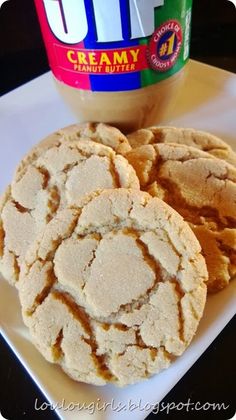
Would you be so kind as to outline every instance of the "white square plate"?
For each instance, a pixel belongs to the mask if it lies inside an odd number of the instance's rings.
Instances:
[[[16,290],[0,279],[0,318],[1,332],[23,365],[51,403],[62,403],[65,409],[69,403],[75,403],[74,410],[57,409],[60,418],[67,420],[75,418],[85,420],[89,419],[96,403],[98,408],[92,416],[93,420],[107,419],[140,420],[147,416],[157,402],[163,398],[201,355],[234,315],[236,300],[236,281],[231,282],[228,288],[217,294],[209,297],[203,318],[195,338],[185,353],[167,370],[145,382],[118,390],[115,386],[96,387],[74,382],[57,367],[46,362],[31,343],[28,333],[22,322]],[[15,167],[19,160],[35,143],[54,130],[75,122],[75,119],[63,103],[55,90],[51,75],[48,73],[0,98],[0,151],[0,194],[10,181]],[[195,128],[212,132],[236,147],[236,75],[192,61],[189,67],[189,75],[181,99],[176,106],[171,125]],[[109,403],[105,411],[102,406],[104,402]]]

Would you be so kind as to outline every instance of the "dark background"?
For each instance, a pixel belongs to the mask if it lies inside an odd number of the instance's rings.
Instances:
[[[191,419],[231,419],[236,409],[235,392],[235,368],[236,348],[235,331],[236,323],[234,318],[197,362],[165,398],[163,403],[174,402],[187,402],[189,397],[192,402],[210,403],[222,402],[230,406],[228,410],[217,412],[212,410],[187,412],[183,410],[159,413],[158,416],[149,416],[148,420],[159,418],[160,420]],[[33,0],[11,0],[4,3],[0,11],[0,95],[5,93],[49,70],[45,52],[34,7]],[[194,0],[193,13],[191,52],[191,58],[231,71],[236,73],[236,10],[233,4],[227,0]],[[0,342],[0,409],[4,417],[11,420],[53,419],[57,418],[50,410],[39,412],[34,411],[34,400],[38,397],[38,404],[42,403],[45,399],[23,369],[2,338]]]

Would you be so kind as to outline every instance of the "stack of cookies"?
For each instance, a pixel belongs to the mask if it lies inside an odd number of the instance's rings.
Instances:
[[[48,361],[59,364],[67,374],[76,380],[98,385],[103,385],[109,382],[122,386],[145,379],[165,368],[186,349],[195,334],[204,309],[207,291],[218,291],[226,286],[236,274],[236,156],[229,146],[214,136],[192,130],[163,127],[140,130],[126,137],[118,129],[102,124],[72,125],[51,135],[34,148],[21,162],[10,185],[0,201],[0,271],[7,281],[18,288],[23,319],[37,348]]]

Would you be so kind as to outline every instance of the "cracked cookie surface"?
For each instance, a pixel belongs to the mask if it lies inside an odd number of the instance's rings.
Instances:
[[[21,263],[29,246],[37,235],[58,211],[66,206],[81,205],[88,194],[95,190],[107,188],[130,188],[139,189],[139,182],[134,170],[125,158],[114,151],[124,147],[125,138],[117,129],[101,124],[87,124],[85,125],[75,125],[52,135],[29,153],[22,161],[18,167],[12,182],[0,201],[0,270],[5,278],[13,285],[18,279]],[[109,138],[112,148],[101,143],[109,144]]]
[[[51,134],[38,143],[21,161],[16,170],[16,174],[25,168],[25,165],[31,163],[45,151],[50,147],[75,141],[86,140],[90,140],[96,143],[110,147],[118,154],[124,155],[132,149],[126,136],[120,132],[117,128],[101,123],[85,123],[83,124],[74,124],[60,129]]]
[[[205,306],[207,271],[199,243],[189,227],[179,214],[162,201],[144,192],[125,189],[114,189],[95,193],[82,208],[64,209],[55,216],[28,251],[17,285],[21,302],[24,321],[29,328],[34,343],[47,360],[59,364],[73,379],[99,385],[109,382],[122,386],[145,379],[167,367],[175,357],[181,355],[195,334]]]
[[[128,161],[133,165],[140,180],[141,188],[147,191],[153,196],[159,197],[180,213],[189,224],[201,244],[209,273],[208,290],[212,292],[218,291],[228,285],[229,281],[235,277],[236,271],[236,168],[221,159],[214,158],[209,154],[188,146],[169,144],[154,144],[152,145],[144,145],[127,154]]]
[[[166,143],[172,143],[181,144],[193,147],[209,153],[219,158],[224,160],[233,165],[236,166],[236,154],[229,145],[219,138],[209,133],[189,128],[163,127],[152,127],[145,129],[141,129],[134,132],[127,136],[130,144],[133,149],[147,144]]]

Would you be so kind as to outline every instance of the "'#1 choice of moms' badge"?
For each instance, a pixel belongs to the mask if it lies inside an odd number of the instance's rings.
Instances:
[[[164,72],[168,70],[173,67],[177,59],[181,49],[183,39],[182,30],[181,26],[179,22],[175,20],[168,20],[156,29],[150,41],[147,51],[147,57],[151,68],[157,71]]]

